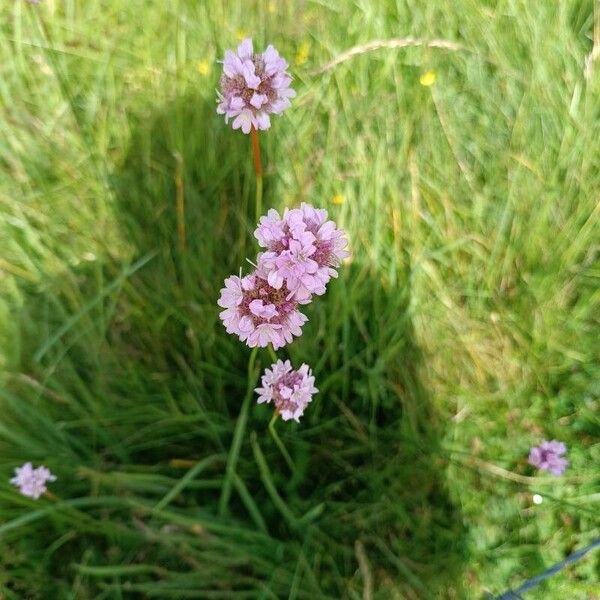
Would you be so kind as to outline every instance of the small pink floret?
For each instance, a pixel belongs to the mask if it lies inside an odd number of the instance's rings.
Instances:
[[[348,242],[345,232],[337,227],[334,221],[328,220],[327,210],[317,209],[306,203],[302,203],[300,208],[286,209],[282,217],[274,208],[261,218],[254,234],[260,245],[268,250],[259,256],[259,266],[267,274],[267,278],[271,285],[278,288],[285,284],[293,297],[300,303],[307,303],[313,295],[321,295],[325,293],[327,284],[331,278],[337,277],[337,266],[351,254],[346,250]]]
[[[258,396],[258,403],[273,403],[278,412],[285,421],[292,419],[298,422],[308,404],[311,402],[313,395],[317,393],[318,389],[314,387],[315,380],[308,365],[304,364],[297,370],[293,370],[289,360],[283,361],[279,360],[269,368],[265,369],[261,382],[262,387],[256,389]]]
[[[566,447],[564,443],[556,440],[544,441],[538,446],[531,448],[528,461],[531,465],[537,467],[538,469],[547,471],[557,476],[562,475],[569,463],[567,459],[562,456],[566,453]]]
[[[34,469],[31,463],[29,462],[15,469],[15,476],[9,482],[18,487],[21,494],[25,496],[37,499],[47,491],[46,483],[55,481],[57,479],[44,465]]]
[[[290,105],[290,101],[296,94],[290,86],[292,79],[287,70],[288,64],[271,44],[263,53],[254,53],[252,39],[246,39],[238,45],[237,52],[226,50],[223,62],[223,73],[221,77],[217,113],[225,115],[226,122],[232,119],[232,129],[240,129],[248,135],[253,127],[258,130],[266,130],[271,126],[270,115],[282,113]]]
[[[241,279],[235,275],[225,279],[225,287],[221,289],[218,305],[224,309],[219,315],[229,333],[235,334],[250,347],[265,347],[270,343],[277,349],[292,341],[293,337],[301,335],[303,325],[308,318],[298,310],[299,301],[289,298],[290,293],[284,284],[277,288],[271,285],[261,269]]]

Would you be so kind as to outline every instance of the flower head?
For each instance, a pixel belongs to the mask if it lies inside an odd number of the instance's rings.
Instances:
[[[51,482],[57,479],[44,465],[34,469],[31,463],[29,462],[15,469],[15,476],[9,482],[18,487],[22,495],[37,499],[47,491],[46,482]]]
[[[435,83],[436,79],[436,75],[435,71],[429,70],[424,73],[420,76],[419,81],[422,86],[427,87],[431,86]]]
[[[298,310],[298,302],[290,297],[289,291],[285,285],[275,288],[268,281],[265,273],[260,269],[243,278],[232,276],[226,279],[218,303],[224,310],[219,314],[228,332],[235,334],[250,347],[265,347],[270,343],[277,349],[292,341],[293,337],[301,335],[301,328],[308,318]]]
[[[289,360],[283,361],[279,360],[270,367],[266,368],[261,380],[262,387],[255,390],[259,394],[258,403],[273,402],[277,411],[281,416],[283,420],[293,419],[298,422],[305,409],[318,389],[314,387],[314,378],[308,365],[304,364],[297,370],[293,370]]]
[[[531,448],[528,461],[532,465],[542,470],[545,470],[557,476],[562,474],[568,466],[568,460],[562,457],[566,452],[566,447],[564,443],[554,440],[550,441],[543,441],[539,446]]]
[[[287,70],[288,64],[270,44],[263,53],[254,53],[252,40],[248,38],[242,41],[235,52],[227,49],[223,62],[223,73],[221,77],[217,113],[225,115],[226,123],[231,117],[233,129],[242,129],[243,133],[248,134],[252,128],[265,130],[270,127],[270,114],[281,114],[290,104],[290,98],[295,97],[295,91],[290,86],[292,79]]]
[[[205,76],[209,74],[211,69],[211,67],[209,61],[205,59],[203,59],[197,63],[197,69],[200,74]]]
[[[282,218],[274,208],[261,218],[254,234],[261,246],[268,250],[259,256],[259,265],[264,270],[271,285],[278,289],[285,284],[295,299],[302,304],[308,302],[313,294],[321,295],[325,293],[326,285],[332,277],[337,277],[336,267],[350,254],[346,249],[348,243],[345,232],[337,227],[334,221],[327,220],[328,215],[325,209],[317,209],[303,202],[299,208],[286,209]]]

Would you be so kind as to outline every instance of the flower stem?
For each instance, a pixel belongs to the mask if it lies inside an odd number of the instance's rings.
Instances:
[[[262,213],[262,176],[257,176],[256,183],[255,208],[255,221],[258,223]]]
[[[255,220],[258,222],[262,212],[263,174],[258,133],[256,128],[252,127],[250,133],[252,146],[253,160],[256,179],[255,213]]]
[[[258,130],[252,126],[251,131],[251,137],[253,156],[255,173],[257,177],[262,177],[262,165],[261,161],[259,139],[258,134]]]
[[[255,460],[259,469],[262,481],[273,503],[285,519],[290,527],[294,530],[297,526],[297,518],[285,502],[278,492],[275,486],[266,460],[263,454],[257,439],[256,433],[252,431],[251,442]]]
[[[277,362],[278,358],[272,344],[269,344],[268,346],[268,350],[271,358],[275,363]]]
[[[256,359],[258,351],[256,346],[251,352],[248,364],[248,380],[247,389],[236,425],[231,446],[227,460],[226,471],[220,498],[219,503],[219,515],[223,517],[226,513],[234,480],[237,463],[246,427],[251,398],[253,394],[256,378],[258,374],[255,368]]]
[[[290,470],[295,477],[296,474],[296,469],[294,464],[285,446],[279,436],[275,428],[275,424],[279,416],[279,412],[275,411],[268,427],[271,434],[276,444],[284,458]]]

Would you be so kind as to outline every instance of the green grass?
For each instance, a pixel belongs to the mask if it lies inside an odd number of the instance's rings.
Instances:
[[[600,460],[600,276],[600,62],[584,77],[594,26],[593,1],[533,2],[522,0],[422,2],[364,0],[201,2],[43,0],[38,7],[12,0],[0,9],[0,598],[50,599],[201,598],[379,599],[478,598],[516,585],[599,536]],[[248,386],[248,349],[221,327],[216,300],[224,277],[245,268],[257,250],[253,237],[254,183],[249,140],[214,114],[220,56],[246,32],[261,46],[272,41],[291,62],[298,98],[261,140],[266,168],[264,206],[280,208],[305,200],[324,207],[348,231],[353,256],[325,295],[310,305],[304,335],[278,354],[313,366],[320,392],[299,425],[277,422],[276,428],[295,465],[293,474],[269,431],[270,410],[251,402],[235,469],[226,470],[236,424]],[[593,599],[600,571],[597,552],[525,596],[532,599]],[[25,500],[7,482],[14,468],[27,460],[48,465],[59,477],[51,490],[59,499]],[[526,463],[528,448],[545,437],[565,440],[572,465],[562,479],[536,475]],[[350,47],[367,42],[408,36],[457,42],[460,50],[425,48],[383,49],[362,53],[320,75],[317,68]],[[177,242],[176,190],[184,191],[187,248]],[[420,86],[419,77],[430,69],[437,74],[433,87]],[[256,356],[261,369],[271,363],[268,351]],[[219,503],[225,485],[232,485],[228,503]],[[541,505],[532,504],[533,492],[545,497]]]

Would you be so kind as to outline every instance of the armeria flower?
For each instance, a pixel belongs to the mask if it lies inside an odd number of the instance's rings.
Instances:
[[[269,284],[265,274],[260,269],[243,278],[232,276],[226,279],[218,303],[224,310],[219,314],[228,332],[235,334],[250,347],[265,347],[270,343],[277,349],[292,341],[293,337],[301,335],[301,328],[308,318],[298,310],[298,302],[291,297],[286,285],[276,288]]]
[[[31,463],[29,462],[15,469],[15,476],[9,482],[18,487],[22,495],[37,499],[47,491],[46,483],[55,481],[56,477],[44,465],[34,469]]]
[[[232,129],[241,129],[246,134],[250,133],[252,127],[258,130],[267,130],[270,126],[270,114],[281,114],[290,104],[290,99],[296,95],[294,90],[289,87],[292,79],[287,70],[288,64],[270,44],[263,53],[254,53],[251,39],[246,39],[238,45],[237,53],[227,49],[223,62],[223,74],[220,81],[221,90],[218,94],[217,114],[224,114],[226,123],[232,118]]]
[[[562,457],[566,452],[566,447],[564,443],[554,440],[550,441],[543,441],[539,446],[531,448],[528,461],[532,465],[542,470],[545,470],[557,476],[562,474],[568,466],[568,460]]]
[[[284,361],[278,360],[270,369],[266,368],[261,380],[262,387],[255,390],[259,394],[258,403],[273,402],[277,411],[285,421],[292,419],[298,422],[305,409],[318,389],[314,387],[314,378],[308,365],[304,364],[297,370],[293,370],[289,360]]]
[[[351,254],[345,249],[348,243],[345,232],[337,227],[334,221],[327,220],[328,214],[325,209],[317,209],[303,202],[299,209],[286,209],[282,218],[274,208],[261,218],[254,234],[261,246],[268,250],[259,256],[259,264],[266,273],[270,284],[279,289],[284,283],[299,303],[309,302],[312,294],[320,295],[325,293],[326,285],[332,277],[337,277],[336,267]]]

